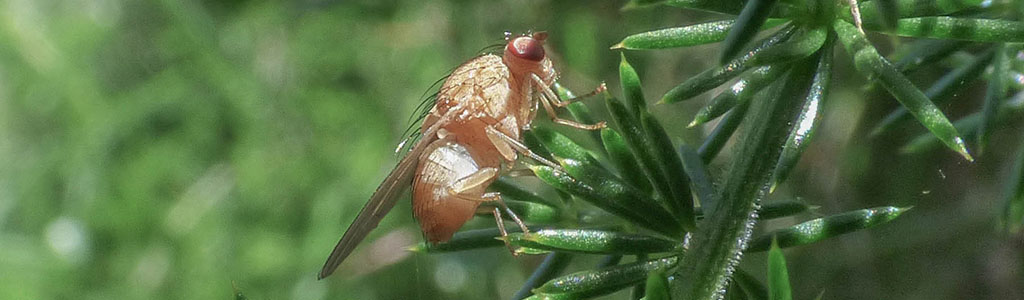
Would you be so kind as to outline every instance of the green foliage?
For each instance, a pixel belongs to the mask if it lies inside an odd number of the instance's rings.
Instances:
[[[1020,266],[1019,241],[1024,222],[1024,148],[1019,130],[1024,114],[1021,1],[893,0],[859,1],[859,23],[846,1],[632,0],[620,11],[616,3],[417,1],[8,1],[0,18],[0,166],[0,269],[0,298],[285,299],[483,299],[496,298],[569,299],[626,297],[631,286],[649,299],[811,299],[824,288],[838,299],[940,299],[979,294],[978,298],[1011,298],[1020,295],[1019,272],[987,272],[995,266]],[[400,204],[333,278],[315,282],[314,272],[331,245],[397,158],[390,153],[430,84],[490,43],[502,44],[501,31],[551,31],[548,48],[562,77],[553,89],[565,100],[603,80],[611,83],[601,106],[588,99],[568,105],[568,115],[587,125],[610,119],[608,129],[586,132],[563,128],[539,118],[522,137],[532,151],[561,165],[557,169],[522,158],[515,174],[534,172],[535,178],[502,178],[490,186],[529,227],[529,234],[512,225],[504,238],[487,215],[470,222],[447,243],[430,244],[419,238],[407,204]],[[946,148],[978,163],[939,156]],[[779,248],[796,247],[787,265]],[[506,244],[525,254],[514,259]]]
[[[769,300],[791,300],[793,299],[785,257],[782,251],[774,240],[768,254],[768,270],[767,279],[769,291]]]

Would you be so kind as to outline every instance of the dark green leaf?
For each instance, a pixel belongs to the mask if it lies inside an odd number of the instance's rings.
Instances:
[[[1012,174],[1009,179],[1008,186],[1010,187],[1009,192],[1000,221],[1000,225],[1009,233],[1014,234],[1018,233],[1024,226],[1024,143],[1021,143],[1018,150],[1015,166]]]
[[[712,213],[716,205],[714,197],[715,193],[711,179],[703,162],[697,152],[687,145],[684,144],[680,146],[680,151],[682,158],[685,171],[691,182],[698,200],[700,207],[708,208],[708,214]]]
[[[595,270],[581,271],[554,279],[534,290],[537,295],[559,299],[574,299],[594,297],[610,293],[641,282],[646,278],[647,274],[655,270],[665,270],[673,267],[677,264],[678,257],[667,257],[653,260],[620,265]]]
[[[720,151],[745,118],[746,113],[751,103],[747,101],[736,106],[720,121],[698,149],[698,153],[705,164],[708,164]]]
[[[869,228],[891,221],[909,209],[886,206],[860,210],[829,216],[808,221],[786,228],[773,231],[757,238],[751,242],[747,252],[756,252],[768,250],[773,238],[777,239],[779,247],[785,248],[813,243],[847,233]]]
[[[751,300],[765,300],[769,298],[768,289],[764,285],[751,275],[743,270],[738,268],[734,273],[733,279]]]
[[[776,242],[773,240],[768,255],[768,272],[767,277],[770,300],[793,300],[786,263],[784,255]]]
[[[672,103],[689,99],[714,88],[737,76],[753,66],[749,61],[758,53],[787,39],[795,31],[787,27],[765,39],[757,46],[748,51],[743,55],[732,60],[725,64],[708,69],[678,85],[665,94],[662,98],[660,102],[667,103]]]
[[[518,233],[509,235],[508,239],[512,245],[543,250],[572,252],[590,254],[635,254],[671,252],[678,251],[681,244],[667,239],[647,235],[603,230],[585,229],[546,229],[526,234]]]
[[[900,16],[899,13],[899,8],[896,0],[874,0],[875,4],[874,8],[875,7],[879,13],[881,21],[881,23],[886,30],[895,28],[896,23]]]
[[[645,295],[645,282],[641,282],[633,286],[631,298],[634,300],[642,300]],[[634,257],[636,257],[636,261],[647,261],[649,258],[647,254],[638,254]]]
[[[562,207],[564,204],[557,200],[541,197],[534,193],[526,190],[516,184],[506,177],[502,177],[490,184],[490,188],[500,193],[505,200],[509,200],[509,199],[535,203],[553,207]]]
[[[982,112],[982,116],[981,125],[978,129],[977,138],[977,151],[980,156],[983,152],[989,139],[989,136],[996,126],[998,113],[1007,92],[1007,86],[1003,78],[1007,77],[1009,65],[1006,50],[1007,48],[1005,44],[999,44],[995,49],[995,56],[992,64],[993,68],[992,74],[989,81]]]
[[[756,35],[764,24],[777,0],[748,0],[735,22],[723,44],[722,56],[720,58],[720,63],[724,65],[728,64]]]
[[[857,70],[866,76],[874,79],[884,87],[926,127],[949,147],[960,154],[969,161],[973,161],[960,135],[941,111],[917,88],[882,56],[877,51],[860,31],[851,24],[841,20],[836,20],[834,27],[840,39],[846,47],[848,53],[854,57],[854,64]]]
[[[767,48],[756,55],[752,58],[751,63],[755,65],[760,66],[783,63],[806,57],[812,54],[822,47],[829,32],[825,27],[817,27],[813,28],[799,27],[789,39],[783,42]]]
[[[655,270],[650,272],[645,285],[645,300],[670,300],[669,291],[669,282],[664,270]]]
[[[1015,118],[1019,118],[1024,112],[1024,93],[1020,92],[1010,100],[1003,104],[996,118],[997,125],[1001,125]],[[915,153],[930,149],[938,145],[939,141],[931,134],[925,134],[917,137],[906,144],[901,150],[901,152],[908,153]],[[956,121],[954,124],[958,131],[965,132],[965,138],[973,138],[981,124],[981,113],[974,113]]]
[[[992,19],[977,19],[940,16],[942,17],[924,17],[900,19],[892,33],[900,36],[926,38],[964,40],[983,42],[1024,42],[1024,23],[1015,21]],[[866,29],[881,29],[870,26],[865,24]]]
[[[751,99],[756,93],[777,80],[789,69],[788,65],[784,66],[772,65],[757,68],[746,74],[729,88],[719,94],[708,102],[695,116],[688,127],[692,127],[703,124],[716,118],[725,113],[737,105],[745,103]]]
[[[561,220],[561,216],[558,209],[552,206],[532,202],[509,200],[505,199],[504,202],[516,215],[521,221],[528,223],[555,223]],[[491,215],[490,211],[478,211],[477,215]],[[503,217],[509,220],[514,220],[508,215],[503,213]]]
[[[524,144],[528,146],[528,148],[536,154],[549,160],[553,160],[553,157],[549,150],[545,147],[534,133],[533,130],[528,130],[523,132],[523,140]],[[535,129],[539,127],[535,126],[532,128]]]
[[[965,41],[947,40],[930,40],[924,39],[913,42],[908,48],[911,49],[897,61],[894,64],[901,72],[906,73],[912,72],[922,66],[938,61],[963,48],[971,43]]]
[[[823,49],[823,54],[818,62],[816,71],[803,104],[803,107],[797,118],[779,158],[772,180],[770,191],[774,191],[778,184],[784,181],[798,162],[800,157],[809,144],[822,118],[822,109],[825,101],[828,97],[829,86],[831,78],[832,66],[832,49],[830,40]]]
[[[895,0],[895,11],[898,12],[897,18],[902,18],[945,15],[969,8],[980,6],[983,0],[931,0],[927,1],[915,0]],[[880,26],[884,23],[886,12],[880,12],[881,7],[875,4],[875,1],[860,1],[859,6],[862,20],[866,25],[873,24]],[[852,21],[852,17],[848,9],[842,9],[842,17],[847,21]]]
[[[649,140],[654,146],[653,152],[659,163],[660,169],[669,186],[672,197],[668,202],[671,210],[681,221],[685,229],[693,232],[696,228],[692,196],[690,189],[690,183],[680,157],[664,129],[651,114],[645,111],[640,113],[640,120]]]
[[[683,8],[695,9],[716,12],[735,15],[740,13],[744,6],[745,1],[741,0],[666,0],[666,5]]]
[[[669,203],[674,199],[669,179],[665,177],[657,152],[657,144],[650,140],[640,121],[635,117],[638,115],[631,113],[619,100],[606,94],[606,103],[610,114],[615,122],[619,127],[627,144],[639,163],[640,168],[650,181],[654,190],[660,197],[665,207],[674,208],[678,208]]]
[[[812,207],[801,201],[777,201],[764,204],[758,214],[760,220],[765,220],[790,216],[805,212],[812,209]]]
[[[646,111],[646,104],[644,94],[643,94],[641,82],[634,68],[627,61],[623,52],[622,54],[619,69],[620,80],[622,87],[625,101],[632,112],[638,117],[641,111]]]
[[[620,9],[625,10],[629,10],[644,7],[660,4],[664,4],[665,0],[631,0]]]
[[[602,141],[611,162],[616,168],[623,179],[635,187],[644,192],[644,195],[649,195],[652,190],[651,184],[648,178],[644,175],[636,158],[629,148],[621,135],[613,129],[609,128],[605,128],[601,130]]]
[[[611,49],[627,49],[632,50],[655,49],[661,49],[692,46],[719,42],[725,39],[726,35],[734,22],[734,20],[724,20],[703,23],[680,27],[662,29],[635,34],[626,37],[619,43],[611,47]],[[785,23],[788,20],[782,19],[768,19],[762,27],[762,30],[771,28]]]
[[[469,230],[457,232],[454,235],[448,242],[433,244],[426,242],[422,242],[409,248],[409,251],[418,252],[426,252],[431,253],[460,251],[491,247],[504,246],[503,242],[497,239],[502,235],[498,228],[486,228],[488,229]],[[521,232],[521,229],[517,226],[507,227],[507,232],[512,233]],[[531,231],[536,230],[540,227],[528,226]]]
[[[583,178],[577,179],[564,172],[556,170],[550,167],[541,165],[531,167],[539,179],[556,188],[581,198],[608,212],[624,218],[644,227],[672,237],[680,237],[683,231],[677,221],[661,206],[652,199],[644,197],[641,192],[620,182],[609,178],[603,172],[590,172]],[[562,160],[563,165],[568,172],[580,171],[577,160]]]
[[[925,95],[937,105],[949,100],[958,92],[980,77],[991,60],[995,51],[990,50],[976,57],[969,63],[961,66],[948,73],[935,82],[929,89],[925,91]],[[890,131],[896,128],[906,120],[910,118],[909,112],[905,108],[900,107],[885,117],[871,132],[871,136],[877,136]]]
[[[596,266],[595,268],[603,268],[612,266],[617,265],[620,263],[623,256],[621,255],[605,255],[601,260]]]
[[[790,216],[798,214],[812,209],[813,207],[806,204],[800,201],[777,201],[764,204],[758,213],[758,220],[766,220]],[[698,219],[700,219],[711,214],[712,213],[706,213],[701,209],[697,210]]]
[[[558,252],[553,252],[548,254],[542,262],[534,271],[527,280],[519,291],[513,295],[512,299],[522,299],[532,294],[532,290],[543,283],[556,277],[570,264],[573,258],[573,254]]]
[[[535,127],[532,131],[536,137],[554,156],[556,160],[559,158],[570,158],[585,163],[585,167],[603,170],[603,168],[597,160],[584,148],[577,144],[567,137],[555,131],[545,127]]]

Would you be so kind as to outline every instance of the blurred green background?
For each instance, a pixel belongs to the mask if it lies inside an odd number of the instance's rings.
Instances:
[[[724,18],[710,14],[666,8],[620,12],[623,1],[248,1],[0,0],[0,221],[0,299],[226,299],[235,286],[252,299],[508,299],[528,275],[540,257],[513,258],[502,248],[441,255],[411,254],[403,249],[421,240],[407,203],[402,201],[336,275],[319,282],[314,276],[346,227],[398,158],[392,153],[413,110],[433,82],[489,45],[501,42],[503,31],[549,30],[549,47],[562,74],[562,85],[585,92],[605,80],[617,94],[619,54],[607,49],[629,33]],[[987,155],[972,165],[941,149],[922,156],[898,156],[897,146],[923,129],[908,126],[906,135],[867,140],[864,130],[897,104],[884,94],[863,90],[864,81],[841,64],[823,129],[791,179],[774,197],[799,198],[819,206],[822,215],[881,205],[916,206],[908,214],[882,227],[787,251],[796,297],[807,300],[824,290],[827,299],[1016,299],[1024,288],[1024,238],[1000,236],[993,229],[1022,127],[1020,120],[998,132]],[[716,61],[718,47],[711,45],[678,50],[628,53],[651,100]],[[711,92],[687,103],[654,108],[680,142],[699,143],[703,131],[682,129]],[[978,84],[944,109],[955,117],[978,109],[985,85]],[[749,255],[742,267],[763,275],[763,256]],[[717,179],[728,169],[728,151],[710,167]],[[928,83],[944,70],[918,71],[919,86]],[[590,268],[597,258],[579,258],[569,270]],[[493,227],[491,218],[479,218],[466,227]],[[773,221],[770,226],[788,225],[812,216]],[[600,99],[589,104],[598,116],[605,117]],[[883,49],[901,41],[878,39]]]

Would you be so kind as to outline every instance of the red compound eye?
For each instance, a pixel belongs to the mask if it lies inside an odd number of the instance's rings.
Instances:
[[[507,46],[507,51],[511,52],[514,56],[532,61],[539,62],[544,58],[545,54],[543,47],[542,42],[531,37],[524,36],[516,38],[509,42]]]

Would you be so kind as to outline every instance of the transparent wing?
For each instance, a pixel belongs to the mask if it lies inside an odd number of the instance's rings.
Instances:
[[[382,219],[395,205],[399,197],[412,180],[420,155],[431,142],[436,139],[436,133],[442,122],[437,122],[427,130],[423,132],[423,139],[419,140],[415,145],[383,181],[359,213],[331,253],[319,274],[317,279],[322,279],[332,274],[343,261],[368,234],[373,229],[377,227]]]

